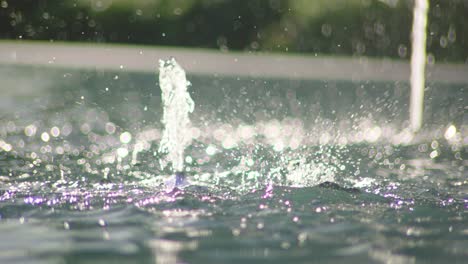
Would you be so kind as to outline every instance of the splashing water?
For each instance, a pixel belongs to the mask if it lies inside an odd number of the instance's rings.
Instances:
[[[161,160],[161,167],[165,168],[170,164],[173,171],[180,172],[184,172],[184,149],[191,143],[192,139],[190,131],[190,124],[189,113],[193,112],[194,108],[194,103],[189,94],[187,88],[190,84],[186,79],[185,71],[179,65],[173,57],[166,61],[160,60],[159,75],[159,79],[160,87],[162,91],[163,115],[162,121],[165,126],[159,148],[159,152],[167,154]]]
[[[18,80],[33,78],[27,93],[37,92],[37,84],[49,80],[58,80],[53,86],[28,100],[10,95],[0,98],[13,103],[4,108],[0,120],[0,235],[0,263],[23,262],[115,262],[196,263],[229,262],[307,263],[316,258],[332,263],[345,257],[349,262],[463,262],[467,257],[466,228],[468,206],[464,135],[463,106],[464,85],[438,85],[438,89],[428,89],[428,96],[440,100],[427,100],[426,109],[438,109],[432,120],[433,128],[427,126],[411,139],[397,133],[406,115],[403,111],[406,102],[393,96],[394,83],[362,85],[349,80],[331,94],[328,87],[316,82],[305,82],[288,90],[291,80],[259,81],[214,78],[210,76],[194,76],[193,82],[197,84],[197,117],[189,115],[194,106],[187,93],[187,83],[182,69],[173,60],[161,62],[161,85],[164,110],[165,132],[144,123],[155,124],[163,117],[140,108],[151,103],[147,84],[154,82],[154,74],[130,74],[122,76],[109,93],[101,94],[99,87],[114,76],[114,72],[62,70],[16,66]],[[164,133],[161,149],[165,154],[163,161],[171,170],[173,186],[180,187],[178,168],[190,173],[191,186],[168,194],[162,184],[166,179],[154,154]],[[335,109],[336,117],[320,116],[321,109]],[[289,91],[297,92],[298,101],[290,102]],[[299,106],[297,116],[289,111],[294,102]],[[63,79],[63,73],[81,77]],[[133,146],[139,156],[127,154]],[[87,96],[78,104],[74,101],[83,94]],[[1,82],[8,75],[0,69]],[[257,117],[255,113],[264,110],[269,113]],[[449,115],[451,109],[458,109],[456,115]],[[453,121],[447,128],[447,116]],[[82,86],[84,76],[90,81]],[[129,91],[132,84],[137,89]]]

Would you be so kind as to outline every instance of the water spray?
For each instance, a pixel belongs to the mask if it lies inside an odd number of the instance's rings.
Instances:
[[[192,138],[190,130],[190,124],[189,113],[193,112],[194,108],[194,103],[187,89],[190,84],[186,79],[185,70],[172,58],[166,61],[160,60],[159,75],[159,83],[162,93],[163,115],[162,121],[164,125],[164,129],[159,149],[159,152],[166,155],[160,160],[161,166],[163,169],[170,165],[174,175],[166,181],[166,186],[169,191],[177,187],[179,188],[186,184],[184,169],[184,151],[187,146],[191,144]]]

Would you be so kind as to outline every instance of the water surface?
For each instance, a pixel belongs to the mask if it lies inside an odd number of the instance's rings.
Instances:
[[[425,125],[420,134],[414,136],[407,132],[408,83],[324,81],[299,81],[203,76],[187,76],[192,84],[190,92],[197,107],[192,115],[194,141],[186,151],[185,166],[192,185],[183,190],[166,193],[163,183],[171,171],[161,169],[158,147],[162,132],[162,106],[156,75],[149,74],[84,70],[44,69],[26,66],[1,66],[0,169],[0,262],[5,263],[306,263],[314,262],[348,263],[464,263],[468,258],[468,178],[466,172],[466,85],[430,83],[426,92]]]

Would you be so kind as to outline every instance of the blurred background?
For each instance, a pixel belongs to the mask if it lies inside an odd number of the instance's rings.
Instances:
[[[217,49],[224,51],[275,52],[307,53],[311,55],[370,56],[409,59],[411,52],[410,37],[413,1],[409,0],[255,0],[244,1],[224,0],[0,0],[0,38],[11,40],[21,39],[51,41],[74,41],[100,43],[120,43]],[[468,63],[468,0],[430,0],[427,49],[429,61]]]

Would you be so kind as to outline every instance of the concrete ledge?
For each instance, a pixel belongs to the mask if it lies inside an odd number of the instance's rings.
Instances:
[[[28,41],[0,41],[0,64],[31,65],[54,67],[151,72],[157,72],[158,59],[165,59],[174,56],[189,74],[249,77],[328,80],[381,81],[408,81],[410,73],[409,62],[384,59],[380,59],[344,57],[316,57],[312,56],[267,54],[239,53],[226,53],[211,50],[119,45],[72,43],[52,43]],[[437,64],[427,67],[427,81],[458,83],[468,83],[468,65],[462,64]]]

